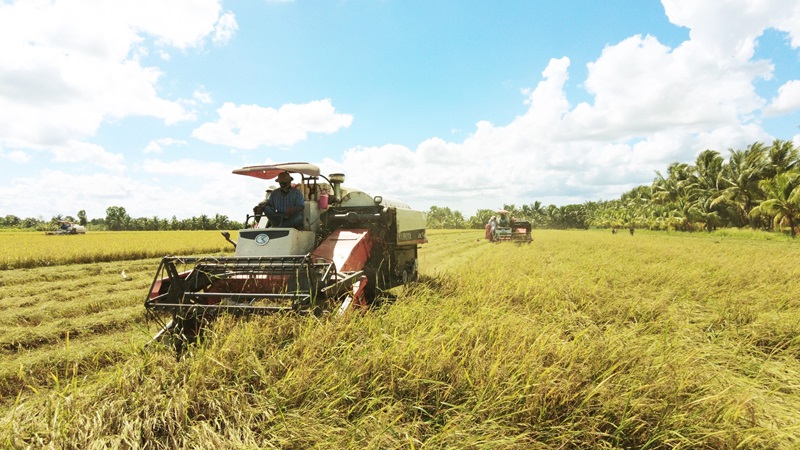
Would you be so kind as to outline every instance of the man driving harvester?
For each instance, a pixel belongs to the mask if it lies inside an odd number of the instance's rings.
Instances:
[[[293,227],[301,230],[303,225],[304,199],[303,194],[296,188],[291,185],[292,178],[289,172],[284,171],[280,173],[276,179],[280,187],[271,192],[268,199],[255,206],[253,210],[256,215],[265,215],[269,221],[269,226],[274,227]]]

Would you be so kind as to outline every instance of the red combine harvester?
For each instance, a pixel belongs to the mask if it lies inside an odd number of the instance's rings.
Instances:
[[[275,179],[282,171],[299,176],[300,182],[294,186],[303,193],[305,204],[302,226],[295,228],[270,227],[265,217],[247,215],[244,229],[239,230],[237,243],[232,241],[228,232],[222,233],[235,247],[235,257],[163,257],[145,302],[146,311],[161,325],[161,330],[153,339],[173,345],[179,353],[187,343],[195,342],[204,329],[221,313],[243,315],[288,312],[319,315],[335,311],[342,313],[351,307],[370,305],[384,291],[417,279],[417,245],[428,242],[425,235],[426,214],[411,209],[408,205],[344,187],[344,174],[320,175],[319,167],[306,163],[286,163],[281,164],[243,167],[232,172],[267,180]]]
[[[497,223],[494,234],[491,239],[495,242],[504,242],[502,241],[514,242],[518,244],[525,243],[530,244],[533,240],[531,233],[531,226],[530,222],[518,220],[512,217],[509,211],[502,209],[496,211],[497,217]]]

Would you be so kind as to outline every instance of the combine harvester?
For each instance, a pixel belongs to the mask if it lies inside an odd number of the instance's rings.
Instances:
[[[512,217],[509,211],[503,209],[496,211],[498,218],[493,239],[494,242],[514,242],[518,244],[526,243],[530,244],[533,240],[531,233],[531,226],[530,222],[518,220]]]
[[[86,234],[86,228],[82,226],[69,221],[61,220],[59,223],[59,229],[52,231],[46,231],[45,234],[48,235],[65,235]]]
[[[269,314],[286,312],[319,315],[335,311],[340,314],[353,307],[370,305],[384,291],[417,279],[417,246],[426,242],[426,215],[405,204],[344,187],[344,174],[334,174],[324,177],[317,166],[306,163],[286,163],[281,164],[243,167],[232,172],[270,181],[284,171],[300,176],[300,182],[294,186],[304,194],[305,204],[302,229],[268,227],[266,217],[247,215],[244,229],[239,230],[237,242],[233,243],[228,232],[221,233],[235,248],[235,257],[163,257],[145,302],[147,313],[160,324],[161,330],[153,339],[172,345],[180,353],[186,344],[196,341],[204,329],[222,312],[236,315]]]

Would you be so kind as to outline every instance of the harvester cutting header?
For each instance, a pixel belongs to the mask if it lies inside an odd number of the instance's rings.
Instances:
[[[246,314],[267,314],[279,312],[314,314],[337,310],[341,312],[355,305],[369,305],[385,290],[407,283],[417,278],[417,247],[427,241],[425,233],[426,215],[405,204],[344,186],[345,174],[321,175],[318,167],[306,162],[242,167],[232,172],[265,180],[277,179],[281,186],[273,192],[248,215],[235,243],[227,232],[222,233],[235,247],[235,257],[163,257],[144,306],[163,326],[156,339],[171,338],[178,351],[185,342],[193,342],[201,332],[219,313]],[[160,313],[170,313],[173,319],[164,324]]]

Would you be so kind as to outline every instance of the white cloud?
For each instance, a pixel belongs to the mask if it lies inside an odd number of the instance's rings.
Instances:
[[[777,95],[764,110],[765,116],[777,116],[789,113],[794,111],[800,109],[800,80],[790,80],[779,88]]]
[[[168,160],[149,159],[143,162],[141,167],[141,171],[148,174],[189,177],[202,179],[219,177],[222,174],[229,174],[233,172],[231,168],[228,164],[190,159]]]
[[[75,216],[81,209],[86,210],[89,218],[104,217],[106,207],[118,205],[134,195],[134,184],[129,178],[109,173],[98,173],[78,175],[62,171],[45,169],[33,177],[17,177],[10,185],[0,187],[0,195],[3,199],[4,210],[11,211],[16,215],[22,217],[36,217],[41,216],[47,219],[58,214]]]
[[[109,152],[99,145],[76,140],[69,140],[62,143],[46,146],[30,146],[25,151],[19,150],[12,150],[5,153],[0,148],[0,156],[15,162],[28,162],[31,158],[29,153],[49,154],[55,164],[76,164],[101,168],[119,174],[125,171],[123,154]]]
[[[724,2],[706,2],[691,0],[662,0],[667,15],[672,23],[689,28],[691,39],[706,50],[727,58],[734,57],[740,60],[752,58],[756,38],[767,28],[772,28],[789,33],[791,44],[794,48],[800,47],[800,3],[794,0],[728,0]]]
[[[134,30],[155,37],[159,45],[184,49],[201,45],[204,39],[219,33],[218,29],[233,31],[236,27],[235,19],[231,13],[227,12],[221,14],[220,0],[173,0],[166,2],[159,0],[143,0],[121,3],[111,0],[105,0],[121,16],[121,20]],[[80,0],[84,4],[94,5],[97,0]]]
[[[212,99],[211,94],[202,89],[197,89],[193,94],[193,99],[197,102],[201,103],[206,104],[212,103]]]
[[[212,40],[216,45],[223,45],[232,39],[238,27],[233,13],[227,12],[220,16],[215,26],[214,33]]]
[[[18,164],[23,164],[29,162],[31,159],[29,154],[25,152],[17,150],[5,151],[0,147],[0,159],[4,159]]]
[[[135,173],[98,172],[81,174],[60,170],[45,169],[33,176],[16,177],[9,185],[0,185],[0,194],[3,210],[21,217],[42,217],[47,219],[58,214],[74,216],[81,209],[86,210],[88,218],[103,218],[108,206],[123,206],[131,217],[152,217],[169,218],[173,215],[182,218],[202,215],[224,214],[235,220],[243,221],[250,209],[263,198],[265,185],[254,178],[232,175],[230,165],[189,160],[148,160],[143,166],[136,169]]]
[[[3,56],[0,60],[0,142],[20,147],[55,144],[92,137],[105,120],[136,116],[149,116],[158,118],[169,124],[194,118],[178,101],[166,99],[159,93],[158,83],[163,74],[158,68],[141,66],[139,58],[147,53],[147,39],[153,38],[159,46],[169,46],[180,49],[201,44],[203,39],[215,32],[215,24],[221,21],[222,30],[235,28],[235,22],[231,16],[220,17],[220,6],[218,0],[179,0],[165,3],[155,0],[122,3],[109,0],[58,0],[50,2],[21,0],[13,3],[0,2],[0,40],[3,44]]]
[[[55,162],[62,163],[89,163],[116,173],[122,173],[125,169],[123,162],[124,157],[120,154],[115,154],[107,151],[101,146],[94,144],[77,141],[69,141],[62,145],[50,146],[45,149],[52,154]]]
[[[693,42],[689,41],[672,50],[660,43],[652,36],[634,36],[605,49],[598,60],[588,65],[589,73],[585,86],[594,97],[594,105],[581,104],[569,113],[565,124],[568,132],[604,138],[627,138],[679,126],[685,129],[697,131],[726,124],[750,116],[765,103],[756,93],[752,83],[754,78],[765,77],[771,72],[771,66],[764,62],[748,62],[732,63],[730,58],[720,60],[701,49]]]
[[[188,143],[184,140],[176,139],[167,137],[169,138],[162,138],[151,141],[147,144],[143,150],[143,153],[147,154],[150,153],[162,153],[165,146],[184,145]]]
[[[253,206],[263,199],[266,182],[246,176],[233,175],[231,164],[190,159],[168,160],[150,159],[143,162],[139,170],[151,181],[144,193],[135,195],[135,202],[131,203],[131,210],[138,216],[152,215],[164,198],[169,198],[172,206],[169,215],[174,214],[181,218],[216,213],[227,215],[232,219],[242,221]],[[169,179],[169,183],[162,182]]]
[[[255,105],[238,105],[227,103],[217,110],[219,118],[216,122],[205,123],[193,131],[192,136],[207,142],[243,149],[253,149],[263,146],[287,146],[305,140],[309,133],[333,133],[344,127],[349,127],[353,119],[350,114],[337,114],[329,99],[325,99],[302,104],[286,104],[277,109]]]

